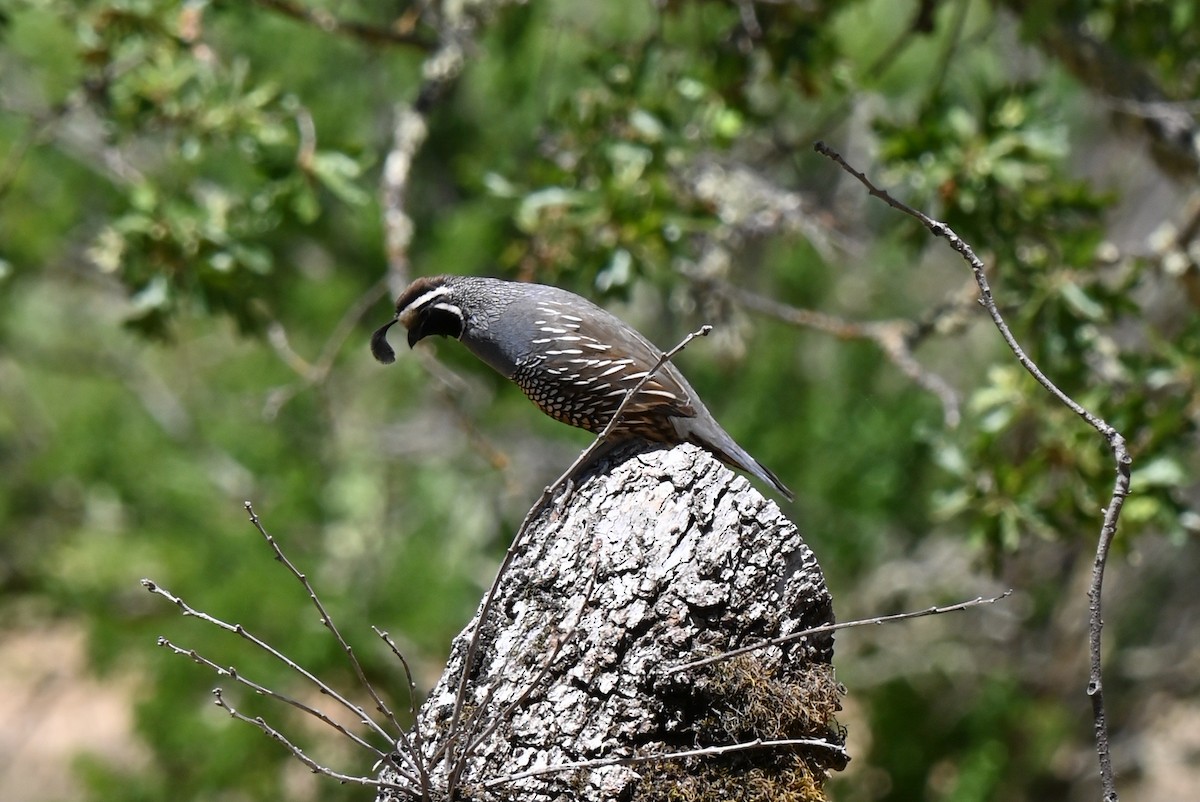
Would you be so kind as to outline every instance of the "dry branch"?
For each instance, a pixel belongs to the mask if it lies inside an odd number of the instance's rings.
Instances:
[[[1089,679],[1086,690],[1093,709],[1093,727],[1104,802],[1118,802],[1108,734],[1107,714],[1103,691],[1102,652],[1102,589],[1108,554],[1116,534],[1122,508],[1130,490],[1132,461],[1122,433],[1068,395],[1046,376],[1019,344],[1003,317],[994,299],[983,263],[972,247],[947,225],[898,200],[885,190],[878,187],[863,173],[851,166],[840,154],[819,141],[814,150],[830,159],[865,187],[871,195],[917,220],[935,236],[944,238],[968,264],[979,288],[979,301],[988,313],[1005,343],[1019,363],[1053,398],[1078,416],[1101,435],[1112,453],[1115,465],[1115,480],[1109,504],[1104,508],[1088,594],[1089,606]]]

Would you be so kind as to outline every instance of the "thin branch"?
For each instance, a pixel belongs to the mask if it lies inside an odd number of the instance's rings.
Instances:
[[[862,246],[841,232],[814,209],[803,193],[780,186],[766,176],[745,166],[708,155],[682,167],[676,174],[692,196],[713,210],[722,223],[719,231],[704,235],[709,248],[719,249],[723,260],[729,260],[728,249],[741,239],[793,233],[799,234],[827,261],[837,261],[841,255],[859,256]],[[701,265],[710,258],[711,254],[701,256]]]
[[[195,609],[150,579],[142,579],[141,584],[150,592],[161,596],[179,608],[184,616],[194,617],[239,636],[253,644],[314,684],[321,693],[328,696],[358,717],[363,724],[391,743],[393,737],[369,716],[362,707],[349,701],[330,686],[270,645],[248,631],[241,624],[231,624]]]
[[[1044,24],[1036,26],[1036,36],[1042,48],[1103,101],[1111,104],[1114,98],[1137,104],[1136,117],[1148,142],[1150,156],[1165,175],[1180,181],[1194,182],[1200,163],[1200,127],[1187,105],[1178,106],[1143,62],[1133,60],[1113,43],[1091,33],[1081,14],[1068,12],[1049,15]],[[1039,8],[1033,0],[1002,0],[1019,19]]]
[[[908,321],[885,321],[870,325],[869,339],[875,341],[897,368],[921,388],[934,395],[942,405],[944,425],[950,429],[956,428],[961,421],[960,402],[957,391],[938,374],[925,368],[914,356],[911,345],[915,332]]]
[[[262,717],[249,717],[241,713],[225,701],[221,689],[217,688],[212,691],[214,702],[218,707],[228,712],[231,717],[257,727],[270,737],[285,746],[294,756],[315,773],[324,775],[344,783],[353,783],[401,792],[411,792],[411,788],[393,783],[386,783],[370,777],[357,777],[336,772],[319,764],[307,755],[281,733],[266,723]]]
[[[923,389],[936,396],[942,405],[944,423],[949,428],[956,428],[961,419],[960,402],[957,392],[939,375],[927,369],[914,357],[913,346],[922,330],[915,322],[901,319],[864,322],[856,322],[815,310],[795,307],[735,286],[727,282],[685,274],[686,278],[709,288],[720,295],[744,307],[792,325],[821,331],[843,340],[865,339],[875,343],[896,367]]]
[[[279,321],[273,321],[268,330],[268,341],[282,360],[300,377],[299,381],[274,389],[270,392],[264,405],[264,416],[269,420],[274,419],[282,408],[301,391],[324,383],[328,377],[339,352],[364,316],[388,291],[387,281],[381,278],[359,296],[345,311],[327,338],[316,361],[311,363],[298,354],[289,343],[286,330]]]
[[[376,710],[384,715],[397,731],[399,742],[403,747],[402,754],[406,754],[421,778],[421,790],[427,794],[429,787],[428,778],[420,754],[415,751],[407,735],[391,710],[385,703],[367,677],[352,648],[342,635],[305,574],[299,570],[285,554],[274,537],[268,533],[248,500],[244,504],[251,523],[271,548],[277,561],[283,564],[294,577],[300,582],[319,614],[321,622],[332,634],[348,659],[360,684],[368,693],[375,704]]]
[[[354,653],[353,649],[345,640],[305,574],[298,569],[285,554],[274,537],[268,533],[250,502],[246,501],[244,505],[250,521],[271,548],[277,561],[282,563],[296,579],[300,582],[319,614],[321,622],[332,634],[348,658],[358,678],[376,704],[376,709],[385,715],[395,728],[400,729],[399,723],[392,712],[380,697],[366,677],[361,665]]]
[[[935,29],[936,0],[922,0],[914,10],[912,20],[898,32],[895,37],[863,71],[863,76],[869,81],[877,81],[891,69],[918,36],[927,36]],[[780,145],[790,155],[794,149],[794,142],[811,140],[813,136],[822,135],[837,121],[844,120],[858,97],[857,93],[847,92],[828,111],[805,128],[798,137],[790,137]]]
[[[844,629],[881,624],[959,611],[982,605],[994,604],[1010,596],[1014,592],[1010,589],[997,596],[988,598],[980,597],[944,607],[934,606],[921,610],[838,623],[824,625],[791,633],[705,658],[669,668],[666,672],[669,675],[705,666],[765,648],[781,645],[814,635],[830,633]]]
[[[834,752],[848,760],[848,756],[842,747],[817,739],[802,739],[768,740],[757,739],[753,741],[722,746],[706,747],[670,753],[592,759],[539,767],[481,782],[482,788],[491,788],[532,777],[555,773],[615,765],[633,765],[653,762],[681,760],[694,757],[710,757],[756,749],[808,747]]]
[[[742,31],[751,42],[746,43],[742,48],[748,50],[752,42],[759,40],[763,37],[763,31],[754,8],[752,0],[735,0],[739,15]]]
[[[296,112],[295,117],[297,128],[298,140],[297,153],[295,159],[296,164],[306,173],[310,173],[313,168],[313,164],[317,148],[317,133],[314,119],[307,107],[301,106]]]
[[[342,20],[324,9],[310,8],[284,0],[253,0],[260,5],[291,19],[311,25],[326,33],[342,35],[373,45],[400,46],[409,46],[424,50],[432,50],[435,44],[425,37],[408,30],[398,30],[392,27],[378,27],[358,22]]]
[[[64,100],[51,106],[43,111],[23,110],[12,107],[6,102],[0,104],[4,111],[27,117],[25,127],[15,139],[0,165],[0,202],[4,201],[14,185],[26,158],[33,149],[56,135],[56,127],[86,104],[87,96],[85,91],[78,89],[69,94]]]
[[[690,333],[674,347],[661,355],[655,364],[625,396],[608,423],[598,436],[577,458],[551,489],[570,479],[579,468],[587,463],[607,440],[624,415],[625,411],[632,400],[658,372],[663,366],[672,359],[696,338],[709,335],[714,327],[706,324]],[[547,499],[547,495],[543,494],[542,502]],[[542,507],[540,502],[534,509]]]
[[[10,146],[8,153],[0,164],[0,202],[2,202],[15,184],[17,176],[28,154],[43,135],[43,131],[48,129],[66,113],[66,105],[53,110],[46,120],[29,124]]]
[[[271,689],[247,678],[234,667],[224,667],[205,657],[194,649],[188,649],[178,646],[165,637],[160,636],[157,641],[158,645],[164,647],[176,655],[186,657],[197,663],[210,669],[220,676],[229,678],[249,688],[258,694],[294,707],[326,724],[358,745],[374,753],[379,758],[385,758],[387,754],[330,717],[322,711],[296,699]],[[401,774],[415,783],[416,777],[400,770]]]
[[[1101,657],[1102,615],[1102,588],[1107,556],[1116,533],[1121,510],[1130,488],[1132,459],[1127,450],[1125,438],[1119,431],[1072,399],[1047,378],[1016,341],[994,301],[983,263],[969,246],[950,227],[895,199],[886,191],[878,188],[862,173],[850,166],[839,153],[819,141],[815,146],[816,151],[832,160],[862,184],[871,194],[896,209],[918,220],[935,236],[942,237],[970,266],[980,290],[980,301],[988,312],[1006,344],[1023,367],[1055,398],[1096,430],[1107,442],[1114,456],[1116,477],[1109,504],[1105,508],[1088,594],[1089,604],[1089,680],[1086,691],[1092,702],[1096,748],[1105,802],[1118,802],[1111,757],[1104,700]]]
[[[393,296],[398,296],[410,282],[408,252],[414,233],[414,224],[406,209],[406,199],[413,163],[429,132],[426,117],[436,101],[440,99],[461,74],[466,65],[465,46],[471,39],[474,28],[469,7],[445,3],[438,8],[440,14],[435,23],[438,40],[422,63],[422,83],[414,100],[395,105],[392,145],[384,161],[381,178],[380,195],[387,262],[386,282]]]
[[[421,762],[423,740],[416,708],[417,691],[410,664],[388,632],[372,625],[372,629],[388,646],[394,655],[401,663],[405,676],[408,694],[408,711],[412,726],[412,751],[418,762]],[[424,783],[428,782],[427,774],[423,773]],[[428,790],[427,785],[422,786],[426,791],[428,797]]]
[[[886,190],[879,189],[863,174],[852,167],[836,152],[819,142],[816,146],[816,150],[834,161],[863,184],[873,196],[879,198],[894,208],[917,219],[932,233],[947,240],[953,249],[961,255],[971,266],[981,293],[981,302],[992,318],[1007,345],[1024,368],[1047,390],[1060,402],[1086,421],[1111,443],[1121,436],[1117,430],[1076,402],[1049,380],[1021,347],[999,312],[986,277],[986,267],[970,247],[946,224],[935,220],[892,197]]]
[[[713,326],[705,325],[688,335],[672,349],[662,354],[656,363],[625,396],[607,425],[597,437],[555,481],[544,490],[540,498],[528,511],[510,545],[480,608],[464,660],[447,737],[434,762],[443,754],[453,754],[455,744],[460,734],[459,721],[465,701],[468,680],[472,671],[483,628],[489,615],[501,582],[513,560],[521,547],[533,521],[564,486],[568,485],[577,470],[589,460],[605,442],[624,414],[630,402],[665,364],[699,336],[708,336]],[[452,781],[448,786],[448,796],[452,797],[456,787]]]
[[[429,350],[419,349],[415,352],[418,364],[431,380],[429,387],[439,398],[442,408],[448,411],[472,448],[497,471],[508,467],[511,461],[508,455],[499,447],[477,426],[474,418],[464,406],[464,399],[470,396],[463,390],[468,386],[464,379],[451,368],[436,359]]]
[[[381,179],[380,197],[387,263],[385,280],[391,296],[398,296],[410,281],[408,252],[414,233],[414,224],[406,209],[406,197],[413,164],[417,153],[427,138],[428,130],[424,115],[410,105],[401,104],[396,107],[393,128],[393,143],[384,161]]]

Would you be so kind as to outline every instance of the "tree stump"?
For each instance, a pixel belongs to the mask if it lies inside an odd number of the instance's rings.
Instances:
[[[834,718],[842,692],[832,674],[833,637],[828,632],[678,672],[680,664],[833,622],[832,601],[815,557],[774,502],[697,447],[632,444],[611,452],[584,472],[569,495],[548,504],[534,516],[501,580],[478,642],[455,732],[451,731],[460,680],[479,614],[455,640],[447,669],[418,714],[419,750],[429,778],[429,799],[644,800],[689,799],[818,800],[828,772],[845,767],[844,734]],[[378,779],[401,787],[381,789],[378,802],[421,798],[421,789],[386,767]],[[713,746],[699,755],[646,760],[647,756],[692,752]],[[798,740],[808,743],[787,745],[761,743]]]

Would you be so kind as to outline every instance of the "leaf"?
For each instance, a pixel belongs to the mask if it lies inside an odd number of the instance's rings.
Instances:
[[[1134,480],[1138,486],[1165,487],[1178,487],[1183,485],[1186,479],[1184,469],[1177,461],[1169,457],[1164,456],[1153,460],[1135,470]]]
[[[362,167],[346,154],[336,151],[318,151],[313,154],[310,168],[313,175],[336,196],[348,204],[356,206],[366,205],[370,198],[369,194],[354,182],[362,175]]]
[[[551,187],[528,194],[522,201],[515,214],[515,221],[520,230],[530,233],[536,230],[543,211],[557,207],[577,207],[581,205],[586,196],[582,193],[558,187]]]
[[[1101,321],[1105,319],[1104,307],[1093,299],[1076,283],[1069,281],[1065,281],[1060,286],[1060,294],[1070,307],[1084,318],[1093,321]]]

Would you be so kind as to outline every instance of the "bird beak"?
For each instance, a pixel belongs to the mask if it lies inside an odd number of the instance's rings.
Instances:
[[[375,331],[371,338],[370,346],[372,354],[377,361],[384,364],[392,364],[395,360],[395,352],[387,341],[386,336],[388,329],[398,321],[398,317],[394,319],[381,327]]]

